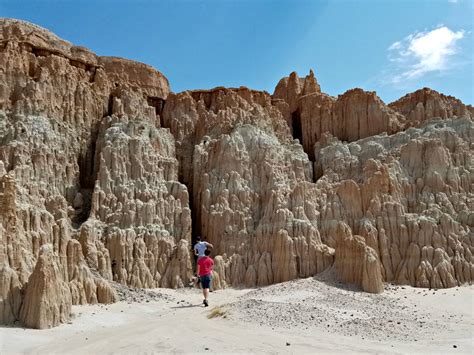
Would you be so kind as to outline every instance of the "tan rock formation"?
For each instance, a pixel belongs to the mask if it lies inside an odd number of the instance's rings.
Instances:
[[[340,139],[346,141],[353,141],[384,132],[392,134],[398,131],[402,128],[405,117],[393,111],[385,105],[375,92],[367,92],[360,89],[352,89],[339,96],[335,104],[335,125],[333,125],[333,130],[328,132]]]
[[[273,99],[280,99],[284,101],[288,104],[290,112],[293,112],[297,110],[299,106],[298,101],[301,96],[303,96],[315,93],[320,93],[321,89],[314,75],[313,69],[312,71],[311,69],[309,75],[304,78],[300,78],[296,72],[292,72],[289,76],[281,79],[275,88],[273,95]]]
[[[157,129],[154,125],[142,120],[135,121],[110,117],[104,119],[101,125],[97,148],[100,152],[99,165],[96,184],[92,197],[91,219],[108,226],[107,232],[102,238],[110,255],[113,278],[117,281],[137,287],[183,287],[188,281],[192,270],[189,255],[191,232],[191,213],[188,207],[189,199],[186,186],[177,182],[178,169],[173,136],[166,129]],[[92,259],[90,266],[96,265],[95,257],[96,251],[92,247],[92,255],[86,251],[86,258]],[[84,232],[83,240],[91,238],[91,228]],[[174,258],[181,260],[181,264],[174,263]],[[91,244],[97,238],[92,236]],[[106,259],[105,264],[110,265]]]
[[[20,314],[20,318],[24,324],[28,327],[39,329],[50,328],[68,321],[70,317],[72,301],[68,286],[62,279],[60,262],[58,257],[54,253],[53,249],[51,245],[45,244],[40,249],[37,263],[33,272],[30,276],[26,288],[25,295]]]
[[[193,152],[196,145],[211,138],[230,133],[235,127],[245,124],[251,124],[275,135],[283,142],[289,142],[291,138],[289,129],[279,109],[272,105],[272,100],[268,93],[242,87],[237,89],[217,88],[211,90],[189,91],[177,94],[169,94],[163,113],[163,126],[169,128],[176,140],[176,151],[180,166],[180,178],[188,187],[192,187],[193,176],[192,167]]]
[[[217,88],[212,90],[187,92],[169,96],[163,112],[163,123],[177,139],[177,154],[181,164],[181,177],[193,193],[193,216],[196,233],[205,236],[215,247],[217,285],[221,287],[228,285],[262,285],[289,280],[299,276],[309,276],[331,265],[334,251],[321,243],[317,231],[317,227],[312,221],[314,212],[304,198],[305,187],[312,179],[312,167],[303,151],[292,141],[287,123],[279,109],[273,105],[270,97],[267,93],[250,90],[246,88],[232,89]],[[305,215],[305,208],[309,211],[309,217]]]
[[[317,144],[315,151],[317,169],[324,175],[317,183],[318,207],[320,214],[320,232],[322,241],[336,249],[336,260],[338,253],[337,240],[334,236],[340,234],[334,227],[340,221],[344,221],[354,233],[363,237],[367,246],[375,250],[382,264],[382,274],[385,281],[422,287],[443,288],[470,282],[474,276],[472,220],[473,193],[472,188],[474,125],[467,119],[437,121],[390,136],[380,135],[349,143],[332,140],[325,146]]]
[[[428,88],[424,88],[406,95],[396,101],[389,104],[389,107],[397,111],[406,116],[411,126],[418,126],[421,122],[435,118],[440,118],[444,119],[456,117],[461,118],[470,118],[474,117],[474,111],[472,107],[473,106],[465,105],[459,100],[454,97],[444,95],[434,90]]]
[[[367,92],[360,89],[352,89],[336,98],[322,93],[318,90],[308,93],[291,90],[289,94],[283,96],[280,83],[275,90],[274,97],[285,99],[291,112],[289,121],[294,137],[299,139],[310,159],[314,159],[313,154],[314,144],[320,140],[323,134],[328,133],[342,140],[349,142],[384,132],[392,134],[402,130],[405,126],[405,117],[385,105],[375,92]],[[285,106],[280,106],[284,114]]]
[[[214,288],[232,285],[264,285],[312,275],[331,267],[342,281],[355,283],[368,292],[382,292],[382,281],[426,287],[449,287],[472,281],[474,276],[473,243],[473,109],[457,100],[424,88],[387,106],[374,93],[355,88],[336,98],[323,94],[312,71],[302,80],[294,73],[279,82],[273,95],[242,87],[170,93],[168,79],[148,65],[114,57],[99,57],[85,48],[74,46],[43,29],[23,21],[0,19],[0,227],[0,324],[22,320],[27,326],[50,327],[66,320],[71,304],[115,302],[117,297],[110,280],[137,287],[182,287],[188,283],[192,268],[190,249],[193,234],[205,236],[215,247]]]
[[[381,265],[376,251],[367,245],[365,239],[360,236],[353,236],[350,228],[341,221],[336,228],[336,249],[334,264],[337,276],[344,282],[353,283],[360,285],[364,291],[374,293],[379,293],[383,292],[383,282],[381,270]]]
[[[194,159],[194,205],[197,210],[197,222],[201,227],[201,232],[214,246],[214,252],[223,256],[222,262],[224,266],[219,278],[233,285],[265,285],[313,275],[331,265],[334,251],[321,242],[317,228],[315,211],[312,202],[305,198],[306,185],[311,185],[312,170],[310,163],[299,145],[293,144],[281,144],[275,136],[266,133],[251,125],[245,125],[237,128],[228,135],[223,135],[219,138],[206,140],[195,148]]]
[[[129,241],[121,253],[113,255],[122,258],[122,253],[129,254],[146,239],[150,246],[129,259],[150,261],[149,254],[155,254],[156,266],[139,266],[141,262],[132,262],[126,266],[130,275],[140,275],[151,268],[154,280],[161,279],[160,286],[182,286],[189,274],[189,262],[176,267],[175,256],[184,259],[183,249],[190,238],[190,218],[186,188],[177,182],[177,164],[174,152],[174,139],[164,130],[158,130],[163,103],[169,92],[169,83],[163,75],[147,65],[113,57],[99,57],[85,48],[77,47],[34,25],[22,21],[1,19],[0,26],[0,172],[2,182],[0,190],[1,280],[0,323],[10,323],[20,318],[21,292],[33,271],[42,245],[51,244],[59,259],[59,272],[70,293],[72,304],[115,302],[117,296],[107,281],[114,278],[128,284],[140,284],[135,277],[122,278],[111,268],[119,262],[111,259],[111,252],[115,253],[123,237]],[[124,122],[125,129],[112,127],[111,122]],[[139,214],[136,221],[127,221],[133,210]],[[109,211],[122,203],[124,210]],[[159,285],[155,282],[143,285],[153,287]],[[163,212],[154,218],[157,208]],[[112,168],[113,182],[108,174]],[[162,195],[166,204],[160,204]],[[142,218],[142,213],[147,213],[148,217]]]

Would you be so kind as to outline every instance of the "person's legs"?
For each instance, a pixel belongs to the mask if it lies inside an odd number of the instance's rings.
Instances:
[[[203,303],[207,308],[208,304],[209,291],[211,280],[211,276],[209,275],[204,275],[206,276],[201,276],[201,281],[204,299]]]

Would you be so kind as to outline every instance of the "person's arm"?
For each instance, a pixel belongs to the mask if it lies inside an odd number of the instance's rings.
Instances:
[[[198,256],[196,255],[198,255],[198,251],[196,245],[194,248],[194,255]]]
[[[200,267],[200,263],[198,262],[197,264],[196,275],[199,276]]]
[[[213,246],[211,243],[207,242],[206,241],[206,246],[211,248],[212,250]]]

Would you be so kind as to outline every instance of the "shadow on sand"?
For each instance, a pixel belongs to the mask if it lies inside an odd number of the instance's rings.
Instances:
[[[204,306],[201,302],[200,304],[195,304],[181,305],[170,307],[172,309],[183,309],[187,308],[202,307],[204,308]]]

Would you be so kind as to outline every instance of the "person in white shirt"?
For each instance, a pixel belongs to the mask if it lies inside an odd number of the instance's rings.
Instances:
[[[205,250],[209,248],[210,249],[214,248],[213,247],[213,245],[205,241],[202,241],[200,236],[197,236],[196,239],[196,243],[194,247],[194,253],[197,258],[197,260],[198,262],[200,258],[205,256]]]

